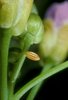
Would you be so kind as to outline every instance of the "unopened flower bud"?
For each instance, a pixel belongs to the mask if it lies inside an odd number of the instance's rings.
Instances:
[[[19,14],[22,12],[19,13],[20,9],[21,10],[23,6],[23,0],[0,0],[0,27],[4,28],[8,28],[11,27],[18,16],[18,12]]]
[[[59,4],[57,3],[53,4],[48,10],[45,15],[44,22],[45,33],[44,34],[42,40],[40,44],[40,52],[44,61],[46,60],[50,61],[55,64],[62,63],[60,62],[64,61],[67,56],[68,48],[68,12],[67,14],[68,10],[68,2],[64,2]]]
[[[15,36],[20,35],[23,31],[25,27],[27,22],[32,8],[33,0],[0,0],[0,28],[3,28],[7,30],[5,30],[7,34],[8,32],[13,34]]]
[[[31,33],[34,38],[34,43],[39,43],[41,40],[43,32],[44,34],[44,29],[43,24],[41,19],[37,14],[33,13],[32,13],[29,18],[26,26],[26,31],[30,33],[30,35]]]

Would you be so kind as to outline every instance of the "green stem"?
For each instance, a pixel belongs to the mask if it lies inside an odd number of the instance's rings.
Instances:
[[[26,56],[26,55],[22,53],[20,59],[19,57],[19,61],[15,64],[12,74],[11,79],[11,83],[15,83],[16,79],[17,79],[21,69],[25,60]]]
[[[9,87],[9,100],[14,100],[13,96],[15,84],[17,77],[18,79],[19,74],[24,62],[26,57],[25,54],[22,53],[17,63],[15,63],[14,70],[13,68],[12,74],[10,78]],[[18,99],[17,98],[17,100],[18,100]]]
[[[1,74],[1,78],[0,82],[2,83],[0,83],[1,87],[0,85],[1,89],[1,95],[0,96],[1,96],[0,100],[8,100],[8,91],[7,78],[8,62],[8,53],[9,47],[11,36],[12,35],[8,33],[4,33],[2,30],[1,32],[3,33],[0,33],[1,37],[1,41],[0,39],[1,43],[0,54],[0,64]]]
[[[43,73],[38,76],[29,82],[25,85],[19,90],[17,91],[19,92],[15,93],[15,96],[14,94],[15,97],[14,96],[15,99],[16,100],[16,98],[20,99],[26,92],[36,85],[40,82],[41,82],[45,79],[46,79],[51,76],[57,73],[66,68],[68,68],[68,61],[65,62],[59,65],[54,67],[55,68],[51,68],[51,69],[46,72],[48,73]]]
[[[10,89],[9,87],[10,91],[9,96],[9,100],[12,100],[10,98],[12,94],[13,90],[13,88],[18,77],[20,73],[22,67],[26,57],[25,52],[29,50],[28,49],[33,42],[32,35],[31,37],[30,33],[26,33],[24,37],[22,38],[21,36],[21,43],[22,53],[20,55],[19,60],[15,63],[12,73],[10,77],[10,84],[9,85]],[[13,83],[14,85],[12,85]],[[16,100],[18,100],[17,98]],[[29,39],[29,37],[30,37],[30,38]],[[12,91],[12,92],[11,93],[11,91]]]
[[[27,52],[29,48],[33,43],[33,36],[29,33],[25,33],[25,36],[22,38],[21,43],[22,52],[19,59],[15,65],[14,64],[14,68],[12,72],[11,79],[10,79],[12,83],[15,83],[16,79],[17,79],[19,74],[24,62],[26,57],[25,52]]]
[[[43,83],[43,81],[41,82],[31,89],[31,90],[29,94],[30,95],[28,95],[26,100],[34,100],[34,99],[38,92]],[[47,73],[48,69],[49,71],[52,66],[51,64],[50,64],[46,64],[40,74],[45,73]]]
[[[9,93],[8,100],[13,100],[13,96],[14,90],[14,84],[9,81]]]

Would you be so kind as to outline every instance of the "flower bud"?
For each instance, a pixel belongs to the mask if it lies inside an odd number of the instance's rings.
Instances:
[[[16,36],[21,34],[23,31],[25,27],[30,14],[33,2],[33,0],[12,0],[14,1],[10,0],[1,0],[0,3],[0,27],[3,28],[7,28],[6,32],[10,32],[11,33],[12,32],[15,37],[16,34]]]
[[[41,40],[42,34],[44,33],[44,29],[43,24],[41,19],[37,14],[33,13],[32,13],[29,18],[27,23],[25,31],[29,32],[31,35],[32,33],[32,35],[34,38],[34,43],[39,43]]]
[[[48,10],[45,15],[44,22],[45,33],[44,34],[42,40],[40,44],[40,53],[44,61],[49,61],[53,63],[54,64],[58,64],[65,60],[66,56],[67,58],[68,46],[68,21],[67,23],[68,19],[68,12],[67,14],[68,10],[68,2],[64,2],[60,4],[56,3],[51,6]]]
[[[35,4],[33,4],[32,11],[32,13],[38,14],[38,11]]]
[[[30,15],[31,10],[32,8],[33,0],[24,0],[24,3],[21,17],[19,21],[15,26],[10,29],[15,37],[16,36],[17,36],[23,33],[24,30],[27,23],[28,19]]]
[[[21,7],[23,7],[23,0],[0,0],[0,27],[4,28],[8,28],[11,27],[14,22],[14,21],[16,18],[18,14],[20,9],[21,9]],[[18,6],[22,6],[20,7]]]

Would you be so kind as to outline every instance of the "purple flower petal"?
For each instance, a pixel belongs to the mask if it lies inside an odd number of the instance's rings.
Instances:
[[[46,13],[45,18],[48,18],[54,21],[55,25],[59,26],[63,24],[64,22],[68,21],[68,2],[66,1],[62,3],[55,3],[48,9]]]
[[[54,19],[56,10],[57,10],[57,3],[53,3],[55,4],[52,4],[51,8],[50,6],[45,15],[45,18],[49,18]]]

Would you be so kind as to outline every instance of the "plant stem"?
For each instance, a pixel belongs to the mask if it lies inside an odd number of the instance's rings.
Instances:
[[[17,79],[21,69],[25,60],[26,56],[26,55],[22,53],[20,57],[18,62],[15,64],[12,74],[11,79],[10,78],[11,83],[15,83],[16,79]]]
[[[1,74],[1,78],[0,82],[2,83],[0,83],[1,87],[0,85],[1,89],[1,95],[0,96],[1,96],[0,99],[1,100],[8,100],[8,90],[7,81],[7,77],[8,63],[8,53],[9,47],[11,36],[12,35],[8,33],[4,33],[2,30],[1,32],[3,33],[0,33],[1,37],[1,41],[0,39],[1,43],[0,54],[0,64]]]
[[[16,100],[16,98],[20,99],[26,92],[36,85],[40,82],[41,82],[45,79],[46,79],[51,76],[57,73],[66,68],[68,68],[68,61],[65,62],[59,65],[54,67],[55,68],[51,68],[51,69],[46,72],[48,73],[43,73],[38,76],[29,82],[25,85],[19,90],[17,91],[19,92],[15,93],[15,96],[14,94],[15,97],[14,96],[15,99]]]
[[[29,48],[33,43],[33,36],[29,33],[25,33],[25,36],[22,38],[21,42],[22,54],[21,52],[19,60],[15,63],[14,68],[12,72],[12,74],[10,78],[12,79],[10,79],[11,81],[11,82],[15,83],[16,79],[17,79],[19,74],[24,62],[26,57],[25,52],[27,52]]]
[[[38,92],[43,83],[43,81],[41,82],[31,89],[31,90],[29,94],[30,95],[28,95],[26,100],[34,100],[34,99]],[[48,69],[49,71],[52,66],[51,64],[50,64],[46,64],[40,74],[45,73],[47,73]]]
[[[9,93],[8,100],[13,100],[13,96],[14,90],[14,84],[9,81]]]

